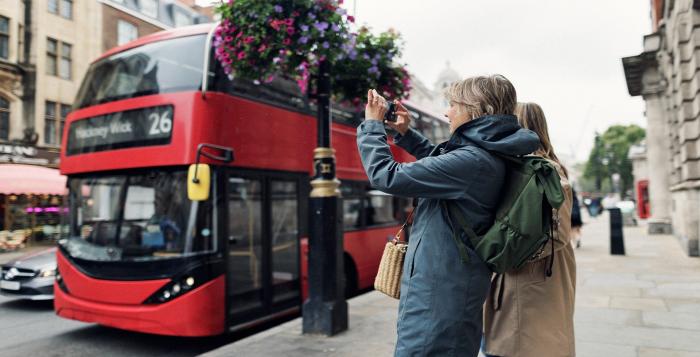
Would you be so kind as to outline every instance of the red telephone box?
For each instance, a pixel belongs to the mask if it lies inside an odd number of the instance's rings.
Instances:
[[[638,216],[642,219],[646,219],[650,217],[651,213],[650,211],[649,194],[648,188],[649,182],[648,180],[641,180],[637,182],[637,202]]]

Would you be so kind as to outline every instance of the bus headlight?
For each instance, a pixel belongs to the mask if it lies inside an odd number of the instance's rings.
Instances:
[[[185,295],[193,291],[212,280],[221,276],[226,273],[226,266],[223,261],[216,260],[214,261],[206,261],[196,265],[193,264],[188,266],[179,273],[172,277],[169,282],[156,291],[143,302],[145,304],[159,304],[166,303],[180,296]]]

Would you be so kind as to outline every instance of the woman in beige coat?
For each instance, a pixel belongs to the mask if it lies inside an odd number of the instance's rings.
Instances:
[[[572,194],[567,172],[555,154],[549,138],[545,116],[539,105],[532,103],[519,103],[515,113],[522,127],[536,132],[540,138],[540,149],[533,154],[549,159],[558,169],[565,194],[565,202],[559,210],[559,224],[553,240],[548,243],[543,255],[518,270],[501,275],[495,275],[492,280],[489,295],[484,306],[484,351],[487,356],[512,357],[575,357],[574,324],[573,326],[576,270],[574,252],[571,242],[571,220]],[[554,259],[552,275],[547,277],[546,270],[550,259]],[[552,258],[550,246],[554,242],[554,253]]]

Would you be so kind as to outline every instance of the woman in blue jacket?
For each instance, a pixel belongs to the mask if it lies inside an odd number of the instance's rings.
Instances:
[[[452,237],[452,227],[446,213],[441,207],[441,200],[455,200],[474,230],[480,235],[492,225],[505,174],[503,161],[492,154],[523,155],[533,153],[539,147],[539,138],[535,133],[521,128],[513,114],[517,101],[515,89],[507,79],[500,75],[474,77],[454,83],[444,92],[451,106],[446,115],[450,122],[451,138],[446,142],[436,145],[409,127],[410,117],[405,108],[399,104],[397,123],[385,123],[400,133],[395,138],[395,143],[416,157],[417,161],[410,163],[399,163],[394,160],[387,143],[387,137],[382,119],[386,111],[386,101],[373,90],[369,90],[366,111],[366,119],[357,129],[357,141],[364,168],[374,188],[394,195],[418,198],[410,240],[403,271],[398,323],[398,335],[395,356],[477,356],[482,334],[482,307],[489,288],[491,272],[470,248],[468,262],[462,263],[456,244]],[[469,245],[466,235],[461,237],[464,243]]]

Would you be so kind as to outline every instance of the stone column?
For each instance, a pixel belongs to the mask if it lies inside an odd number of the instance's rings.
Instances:
[[[671,234],[672,228],[670,217],[671,197],[669,186],[669,171],[670,159],[667,147],[667,139],[665,127],[666,122],[662,100],[663,82],[655,68],[649,68],[644,74],[642,95],[645,101],[647,123],[646,138],[649,181],[649,196],[651,208],[651,217],[648,224],[649,234]]]

